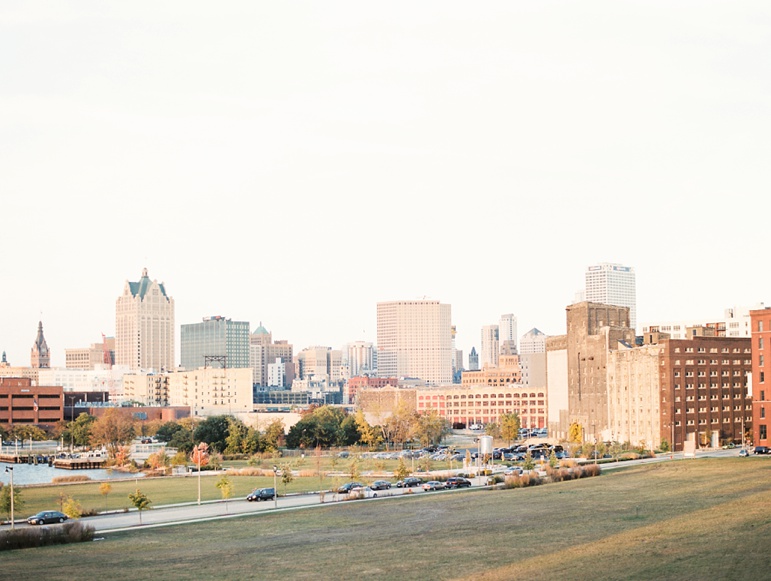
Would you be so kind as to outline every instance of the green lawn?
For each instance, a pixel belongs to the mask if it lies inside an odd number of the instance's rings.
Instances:
[[[767,540],[771,532],[771,458],[682,460],[622,469],[598,477],[522,489],[466,491],[446,494],[416,494],[411,497],[317,505],[309,509],[254,514],[226,520],[102,535],[104,539],[93,543],[3,552],[0,576],[9,572],[16,579],[39,577],[58,579],[88,578],[106,571],[113,579],[370,579],[625,579],[767,579],[771,561]]]

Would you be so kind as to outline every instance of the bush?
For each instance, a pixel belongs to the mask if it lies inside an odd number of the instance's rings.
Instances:
[[[43,526],[35,528],[21,528],[0,532],[0,551],[37,547],[59,544],[65,544],[79,542],[92,541],[94,536],[94,527],[80,522],[68,522],[63,524],[52,527]]]
[[[87,475],[72,475],[70,476],[62,476],[52,478],[52,484],[68,483],[89,481],[92,479]]]

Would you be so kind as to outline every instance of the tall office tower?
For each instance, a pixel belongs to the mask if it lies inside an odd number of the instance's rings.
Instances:
[[[520,342],[520,354],[546,353],[546,342],[547,336],[542,332],[536,328],[533,328],[521,337]]]
[[[347,371],[348,377],[353,377],[373,373],[375,369],[374,354],[374,345],[370,342],[360,341],[356,341],[345,346],[343,350],[343,365]]]
[[[43,330],[42,321],[40,321],[38,327],[37,336],[34,344],[31,350],[31,368],[50,368],[50,352],[43,334]]]
[[[585,274],[586,290],[585,300],[589,302],[628,307],[630,311],[629,316],[629,325],[632,330],[636,330],[636,288],[634,268],[611,263],[601,263],[593,266],[589,266]]]
[[[236,321],[220,316],[204,317],[202,322],[182,325],[180,331],[180,343],[181,367],[188,371],[197,369],[207,365],[206,360],[207,356],[225,357],[224,364],[211,362],[209,366],[215,367],[238,368],[250,368],[249,348],[250,342],[250,331],[248,322]]]
[[[273,341],[271,334],[261,323],[250,337],[250,363],[253,370],[253,384],[257,386],[288,387],[292,384],[295,374],[295,366],[293,362],[293,346],[286,340]],[[283,386],[274,386],[269,383],[268,365],[275,364],[277,357],[284,365]]]
[[[499,345],[501,354],[510,355],[515,355],[518,353],[517,340],[517,317],[513,314],[505,314],[501,316],[499,323]]]
[[[452,382],[452,340],[451,305],[429,300],[383,302],[377,304],[377,331],[378,377],[407,377],[418,378],[429,384],[448,384]]]
[[[469,371],[479,371],[479,356],[475,348],[473,345],[469,354]]]
[[[152,369],[157,371],[174,369],[175,338],[174,319],[174,300],[167,295],[164,284],[149,279],[146,267],[139,282],[125,282],[123,294],[116,302],[115,364],[134,370],[143,369],[147,370]]]
[[[498,325],[487,325],[482,327],[481,336],[481,349],[480,356],[482,368],[489,367],[497,367],[500,352],[499,343],[499,329]]]

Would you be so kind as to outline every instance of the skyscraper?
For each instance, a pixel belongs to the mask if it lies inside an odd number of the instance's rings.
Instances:
[[[225,368],[243,368],[250,367],[250,331],[248,322],[234,321],[221,316],[205,317],[200,323],[182,325],[180,332],[180,344],[181,366],[186,370],[194,370],[205,366],[205,356],[225,356]]]
[[[500,352],[499,333],[499,329],[498,325],[487,325],[482,327],[481,336],[480,358],[482,368],[489,367],[497,367]]]
[[[406,377],[419,378],[429,384],[448,384],[452,382],[452,338],[451,305],[429,300],[383,302],[377,304],[377,361],[379,377]]]
[[[585,300],[589,302],[629,307],[630,328],[636,330],[636,284],[634,268],[611,263],[601,263],[596,265],[589,266],[585,274],[586,289]]]
[[[499,323],[499,346],[501,354],[510,355],[515,355],[518,353],[517,340],[517,317],[513,314],[505,314],[501,316]]]
[[[43,334],[42,320],[40,321],[38,327],[36,339],[31,351],[31,367],[36,368],[50,368],[50,352]]]
[[[139,282],[125,282],[123,294],[116,300],[115,364],[119,366],[126,366],[133,370],[144,369],[151,370],[174,370],[174,299],[168,296],[164,284],[149,279],[146,267]]]

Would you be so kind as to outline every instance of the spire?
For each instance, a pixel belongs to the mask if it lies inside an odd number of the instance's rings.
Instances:
[[[36,368],[50,368],[50,353],[43,332],[42,321],[39,321],[37,336],[31,352],[31,367]]]

